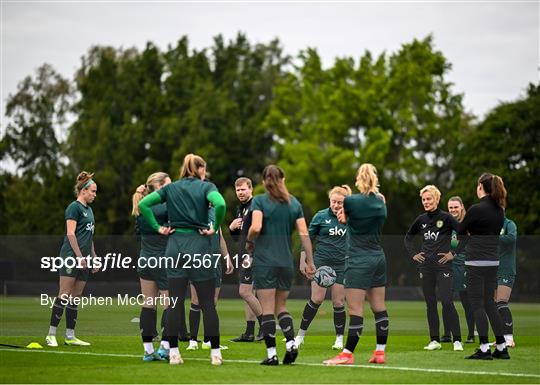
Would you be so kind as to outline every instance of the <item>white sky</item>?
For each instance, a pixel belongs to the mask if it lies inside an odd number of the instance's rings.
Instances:
[[[231,2],[227,3],[163,2],[81,2],[9,1],[1,0],[1,111],[3,120],[7,96],[15,92],[18,83],[45,62],[70,79],[80,64],[80,59],[92,45],[108,45],[125,48],[134,46],[142,50],[148,40],[164,50],[184,35],[188,36],[192,48],[200,49],[211,46],[213,37],[221,33],[228,39],[234,38],[239,30],[246,33],[250,43],[267,42],[276,37],[280,39],[286,53],[293,55],[308,47],[315,47],[328,67],[337,56],[351,56],[357,59],[368,49],[375,55],[384,52],[395,52],[403,44],[433,33],[436,46],[454,66],[448,78],[455,83],[455,91],[465,93],[464,104],[469,111],[481,116],[501,101],[512,101],[523,94],[529,82],[538,82],[539,52],[539,1],[519,2],[421,1],[313,3],[303,2]]]

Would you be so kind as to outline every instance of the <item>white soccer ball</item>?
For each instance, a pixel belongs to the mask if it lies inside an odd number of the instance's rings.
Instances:
[[[316,271],[314,277],[314,281],[320,286],[326,288],[331,287],[336,281],[337,276],[335,271],[331,267],[327,266],[320,266]]]

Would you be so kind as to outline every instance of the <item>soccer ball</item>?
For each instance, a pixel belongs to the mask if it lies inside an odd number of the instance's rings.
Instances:
[[[327,288],[333,285],[336,281],[337,276],[335,271],[331,267],[327,266],[320,266],[316,271],[314,276],[314,280],[318,285],[322,287]]]

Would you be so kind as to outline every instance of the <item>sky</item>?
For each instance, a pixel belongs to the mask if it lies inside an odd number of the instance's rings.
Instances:
[[[1,133],[5,130],[5,106],[8,95],[15,93],[19,82],[46,62],[70,80],[89,48],[96,45],[143,49],[149,40],[164,50],[186,34],[192,48],[200,49],[210,47],[215,36],[221,34],[227,39],[233,39],[238,32],[244,32],[252,43],[266,43],[275,38],[279,38],[286,53],[294,56],[307,47],[317,48],[325,67],[331,66],[336,57],[352,57],[358,60],[367,49],[374,55],[396,52],[402,45],[433,33],[435,47],[441,50],[453,67],[447,79],[455,84],[453,91],[463,93],[466,110],[480,117],[502,101],[512,101],[524,95],[528,84],[539,80],[539,2],[453,1],[418,1],[310,2],[262,1],[258,2],[96,1],[1,1]]]

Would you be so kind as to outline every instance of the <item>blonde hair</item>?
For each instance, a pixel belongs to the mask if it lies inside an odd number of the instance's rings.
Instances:
[[[78,196],[83,189],[88,188],[91,184],[89,186],[85,187],[84,186],[91,180],[94,175],[94,173],[90,173],[86,171],[81,171],[78,175],[76,179],[76,183],[74,187],[74,191],[75,197],[79,197]]]
[[[352,192],[351,188],[347,185],[343,185],[339,186],[335,186],[329,191],[328,195],[329,199],[333,194],[337,194],[341,195],[345,197],[349,196],[353,193]]]
[[[139,186],[135,192],[132,197],[132,216],[139,216],[140,212],[138,206],[139,202],[147,195],[152,192],[155,191],[157,186],[161,186],[165,183],[165,179],[169,178],[169,174],[162,172],[155,172],[148,177],[146,182],[144,186]]]
[[[359,168],[357,172],[356,180],[355,185],[362,194],[367,195],[371,193],[379,194],[379,183],[377,174],[377,170],[373,164],[367,163],[363,163]]]
[[[419,194],[421,198],[421,196],[426,192],[429,192],[434,198],[437,202],[439,202],[441,197],[441,193],[439,189],[436,186],[432,185],[427,185],[421,189]]]
[[[187,177],[199,177],[198,170],[202,167],[206,167],[206,163],[203,158],[197,155],[191,153],[186,155],[183,161],[180,171],[180,179]]]

